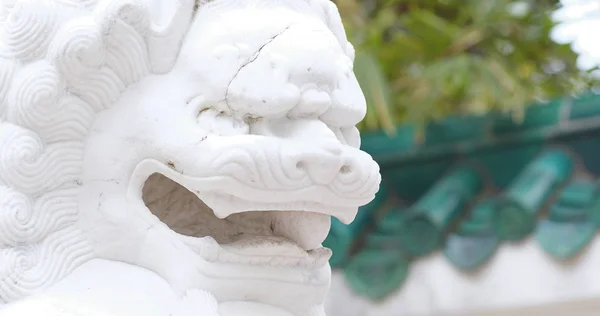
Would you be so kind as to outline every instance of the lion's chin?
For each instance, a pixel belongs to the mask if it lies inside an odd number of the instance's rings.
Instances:
[[[167,176],[160,173],[154,173],[143,183],[142,198],[149,211],[157,217],[173,231],[197,254],[205,261],[232,264],[307,269],[312,270],[324,267],[331,256],[331,250],[320,246],[328,234],[330,226],[330,215],[305,211],[251,211],[232,214],[222,219],[217,217],[212,209],[208,206],[193,193]]]

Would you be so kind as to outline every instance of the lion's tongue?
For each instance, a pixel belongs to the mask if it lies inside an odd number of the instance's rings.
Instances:
[[[234,242],[222,245],[221,246],[225,251],[241,255],[252,256],[275,256],[298,257],[303,257],[307,256],[307,252],[296,244],[288,239],[282,237],[272,236],[250,236]]]

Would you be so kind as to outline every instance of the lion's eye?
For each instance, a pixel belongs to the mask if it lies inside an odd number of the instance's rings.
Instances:
[[[249,125],[242,120],[237,119],[225,112],[209,108],[200,112],[197,119],[200,126],[209,133],[224,136],[244,135],[249,133]]]

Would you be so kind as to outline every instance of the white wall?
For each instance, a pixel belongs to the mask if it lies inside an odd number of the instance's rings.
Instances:
[[[563,311],[555,315],[568,316],[600,315],[600,237],[596,237],[589,247],[577,258],[565,263],[558,262],[544,253],[533,239],[518,245],[503,245],[490,262],[476,273],[470,274],[462,273],[451,266],[441,253],[436,254],[413,263],[410,273],[403,287],[382,303],[375,304],[364,299],[353,293],[346,285],[340,272],[335,272],[327,308],[329,316],[407,316],[468,315],[473,314],[483,316],[490,312],[501,311],[503,316],[516,315],[532,316],[539,312],[546,316],[550,316],[549,311]],[[530,306],[539,307],[538,311],[532,310],[518,312],[519,309]],[[565,309],[569,310],[569,314],[564,314]],[[596,311],[591,314],[586,314],[591,310]],[[505,310],[518,310],[510,313]],[[545,305],[547,310],[543,311]]]

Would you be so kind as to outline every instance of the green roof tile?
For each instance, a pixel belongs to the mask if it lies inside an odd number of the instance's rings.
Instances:
[[[456,168],[442,178],[420,199],[409,209],[405,226],[399,233],[405,249],[413,256],[422,256],[434,250],[440,245],[442,235],[449,226],[451,222],[464,213],[466,204],[472,200],[482,189],[482,182],[479,174],[473,168]]]
[[[486,198],[476,204],[471,211],[468,217],[463,220],[457,228],[456,233],[463,236],[486,236],[495,233],[493,229],[493,221],[496,209],[496,199]]]
[[[594,182],[584,179],[574,179],[561,191],[556,202],[549,208],[549,213],[547,217],[539,222],[536,232],[536,238],[544,251],[553,256],[559,259],[567,259],[572,257],[582,251],[585,246],[589,243],[597,231],[597,227],[591,219],[588,210],[595,203],[595,194],[597,187]]]
[[[388,234],[378,231],[376,231],[371,233],[366,236],[365,244],[365,248],[372,249],[385,250],[405,252],[400,239],[397,234]]]
[[[478,268],[490,259],[495,252],[499,244],[499,240],[492,228],[492,221],[494,217],[495,207],[495,201],[492,199],[485,199],[474,206],[470,214],[459,226],[456,232],[449,235],[444,249],[444,254],[453,265],[462,270],[472,270]]]
[[[398,233],[399,238],[401,241],[403,249],[412,256],[423,256],[437,249],[440,245],[442,241],[442,230],[434,225],[424,214],[415,214],[409,219],[406,224]]]
[[[594,197],[587,209],[588,213],[588,215],[591,221],[594,222],[597,227],[600,227],[600,183],[596,181],[596,189],[594,192]]]
[[[454,234],[449,236],[444,249],[444,254],[453,265],[462,270],[473,270],[479,267],[489,260],[496,250],[499,244],[499,240],[495,235],[481,236],[465,236]]]
[[[556,204],[565,207],[581,208],[585,208],[589,206],[595,199],[598,190],[596,185],[593,181],[586,179],[576,179],[572,181],[561,191]]]
[[[536,231],[536,238],[543,250],[554,257],[560,259],[567,259],[572,257],[582,251],[584,247],[588,244],[596,233],[597,227],[590,221],[556,222],[549,220],[541,220]]]
[[[533,231],[537,215],[544,202],[557,187],[570,176],[573,163],[570,157],[561,150],[552,149],[543,153],[528,165],[502,194],[499,199],[494,221],[494,227],[499,237],[505,240],[521,240]]]
[[[377,224],[377,230],[386,233],[394,233],[400,231],[404,227],[408,213],[407,209],[401,208],[394,208],[389,210],[380,220]]]
[[[404,282],[408,274],[409,268],[409,262],[405,256],[401,253],[382,249],[373,250],[369,249],[358,253],[349,263],[345,270],[345,277],[348,284],[354,291],[361,295],[369,298],[373,300],[378,300],[384,298],[391,293],[399,288]]]

